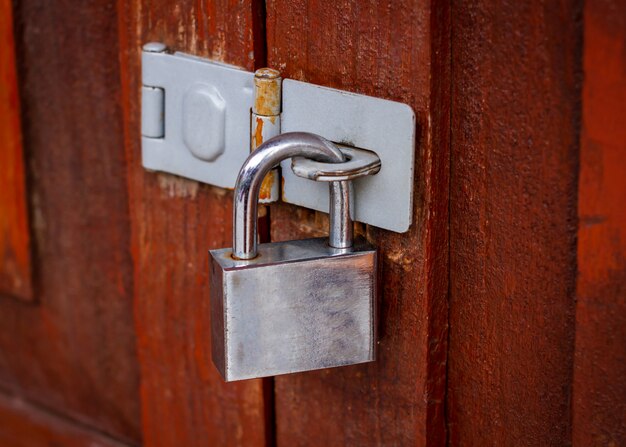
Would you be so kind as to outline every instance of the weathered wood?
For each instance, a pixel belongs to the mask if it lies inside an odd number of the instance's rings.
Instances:
[[[452,1],[452,139],[450,209],[450,325],[447,409],[450,445],[567,445],[570,440],[570,409],[574,332],[574,293],[576,269],[576,214],[581,26],[581,4],[578,0],[517,2],[467,1]]]
[[[279,377],[275,378],[277,445],[359,445],[442,445],[446,442],[443,415],[445,378],[447,271],[447,246],[449,149],[448,133],[449,73],[449,14],[447,2],[430,3],[407,0],[394,2],[361,1],[325,2],[301,0],[268,1],[268,65],[281,71],[287,77],[409,103],[416,112],[418,127],[416,167],[414,223],[407,234],[397,234],[367,227],[367,236],[379,249],[381,274],[380,339],[378,359],[375,363]],[[271,206],[272,240],[281,240],[327,234],[327,219],[321,214],[282,204]]]
[[[132,314],[132,278],[126,174],[119,101],[120,84],[116,32],[117,15],[112,2],[25,0],[14,2],[22,97],[25,152],[28,156],[30,196],[35,267],[34,272],[37,306],[0,296],[0,380],[2,386],[44,406],[116,437],[137,441],[139,436],[138,377]]]
[[[28,447],[51,446],[74,447],[122,447],[126,445],[104,435],[90,430],[83,426],[54,414],[47,410],[32,405],[17,397],[0,393],[0,444],[4,447]]]
[[[626,446],[626,177],[626,46],[626,1],[589,0],[585,2],[583,67],[585,74],[582,95],[582,121],[580,171],[578,198],[579,227],[578,234],[578,268],[576,320],[576,342],[573,399],[573,445],[578,446]]]
[[[11,0],[0,0],[0,293],[7,294],[26,300],[32,300],[30,244],[26,187],[19,100],[14,40],[12,4]]]
[[[143,43],[153,40],[165,42],[172,49],[237,65],[253,71],[256,60],[254,34],[257,2],[244,1],[236,3],[220,0],[203,2],[158,0],[147,3],[137,0],[119,3],[121,37],[124,122],[129,171],[133,236],[132,250],[135,268],[135,311],[141,373],[142,430],[145,446],[226,446],[230,445],[257,446],[266,444],[271,435],[266,418],[271,409],[265,404],[263,380],[255,380],[225,384],[211,362],[208,275],[208,249],[231,246],[232,216],[232,193],[169,175],[145,171],[141,165],[140,138],[140,50]]]

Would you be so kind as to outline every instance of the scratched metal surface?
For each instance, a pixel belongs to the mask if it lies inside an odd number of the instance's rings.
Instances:
[[[376,250],[363,241],[358,241],[352,250],[341,250],[328,247],[326,238],[318,238],[259,245],[259,257],[249,261],[231,259],[231,249],[211,250],[211,304],[213,327],[213,351],[214,361],[227,381],[269,376],[367,362],[375,359]]]

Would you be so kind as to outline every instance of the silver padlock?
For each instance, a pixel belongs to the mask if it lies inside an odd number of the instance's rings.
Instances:
[[[234,213],[233,248],[210,250],[210,282],[213,362],[226,382],[362,363],[375,360],[376,333],[377,257],[376,249],[360,238],[353,242],[352,225],[349,209],[350,181],[335,181],[330,184],[330,239],[319,238],[262,244],[257,247],[257,204],[260,186],[267,172],[284,159],[299,156],[326,162],[343,162],[345,157],[334,144],[316,135],[305,133],[291,133],[278,136],[266,142],[250,155],[240,170],[234,193]]]

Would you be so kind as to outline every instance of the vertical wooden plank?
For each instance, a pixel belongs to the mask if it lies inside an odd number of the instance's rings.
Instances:
[[[441,445],[446,441],[443,414],[445,378],[447,272],[448,166],[449,18],[448,2],[388,1],[364,1],[322,2],[313,0],[268,1],[268,62],[287,77],[409,103],[416,112],[418,129],[416,164],[414,223],[407,234],[397,234],[372,228],[358,227],[379,249],[382,270],[379,355],[375,363],[284,376],[275,378],[277,439],[279,445],[359,445]],[[327,234],[327,219],[324,215],[293,206],[282,204],[271,206],[272,240],[282,240]]]
[[[578,446],[615,446],[626,445],[626,170],[626,126],[624,120],[626,113],[626,1],[590,0],[585,2],[584,15],[584,71],[579,195],[578,266],[576,322],[576,342],[573,399],[573,445]]]
[[[271,433],[267,430],[263,383],[260,379],[225,385],[211,362],[208,277],[208,249],[231,245],[232,217],[232,192],[211,187],[170,175],[145,171],[141,165],[140,138],[140,52],[142,44],[151,41],[162,41],[172,49],[237,65],[252,71],[256,59],[254,39],[257,2],[216,0],[202,1],[153,1],[148,4],[139,0],[119,1],[119,12],[122,48],[122,71],[124,119],[127,156],[129,161],[129,186],[131,197],[133,259],[135,267],[135,313],[141,371],[142,432],[146,446],[226,446],[230,445],[253,446],[264,445]]]
[[[23,154],[21,122],[14,40],[12,4],[11,0],[0,0],[0,293],[7,294],[27,300],[32,299],[29,229],[24,160]]]
[[[30,195],[37,306],[0,296],[0,385],[38,404],[120,439],[139,441],[138,376],[132,313],[132,281],[126,172],[119,101],[120,87],[115,4],[110,2],[23,0],[14,3],[22,98],[25,151],[28,155]]]
[[[452,4],[452,119],[450,273],[450,332],[447,409],[451,445],[567,445],[570,441],[570,409],[574,331],[574,294],[576,267],[576,215],[581,27],[581,4],[578,0],[506,2],[453,0]]]

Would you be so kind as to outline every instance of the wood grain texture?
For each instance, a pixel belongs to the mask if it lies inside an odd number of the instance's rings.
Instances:
[[[268,66],[279,69],[286,77],[403,102],[413,107],[417,117],[417,129],[414,222],[408,234],[396,234],[371,227],[366,229],[367,238],[379,248],[381,276],[380,337],[378,358],[375,363],[276,377],[275,382],[277,445],[317,446],[322,445],[441,445],[445,442],[444,403],[447,304],[447,246],[449,147],[448,141],[449,65],[449,13],[447,2],[398,1],[359,1],[324,2],[313,0],[267,1]],[[284,240],[328,234],[326,215],[281,203],[271,208],[272,240]]]
[[[0,444],[4,447],[37,447],[48,446],[71,447],[120,447],[129,446],[100,433],[92,431],[87,428],[44,409],[34,406],[15,396],[0,394]]]
[[[626,1],[590,0],[584,3],[584,70],[580,173],[578,197],[579,228],[578,233],[578,265],[576,323],[576,342],[573,399],[573,445],[578,446],[626,446],[626,181],[626,31]]]
[[[11,295],[26,300],[32,300],[32,293],[30,255],[30,243],[27,200],[18,86],[15,51],[12,4],[11,0],[0,0],[0,293]]]
[[[29,167],[29,189],[32,217],[37,305],[29,305],[0,295],[0,381],[3,387],[76,420],[119,438],[134,441],[139,439],[138,378],[132,313],[132,283],[126,174],[120,111],[118,105],[120,79],[119,74],[115,4],[110,2],[25,0],[15,3],[15,10],[24,124],[24,141]]]
[[[570,441],[570,410],[574,333],[574,295],[576,268],[576,243],[580,56],[581,36],[581,4],[577,0],[516,2],[452,1],[452,119],[450,271],[450,332],[447,411],[450,445],[567,445]]]
[[[170,49],[225,62],[254,70],[255,58],[253,4],[249,1],[153,1],[148,4],[137,0],[118,2],[122,48],[122,82],[125,88],[123,96],[126,147],[129,164],[129,187],[131,195],[133,261],[135,266],[135,311],[141,373],[142,430],[145,446],[228,446],[232,445],[257,446],[266,444],[271,435],[266,419],[270,409],[266,405],[263,380],[255,380],[225,384],[211,362],[208,275],[208,249],[232,246],[232,193],[166,174],[145,171],[141,166],[140,135],[140,52],[142,44],[153,40],[165,42]]]

